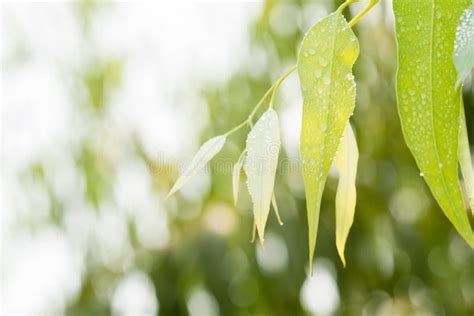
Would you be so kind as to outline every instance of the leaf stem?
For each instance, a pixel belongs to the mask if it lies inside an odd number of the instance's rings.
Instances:
[[[286,78],[293,72],[297,69],[297,65],[294,65],[288,70],[268,89],[264,95],[259,101],[247,118],[247,119],[223,135],[227,136],[237,131],[246,125],[251,126],[253,118],[261,106],[271,93],[271,96],[269,108],[273,108],[275,96],[277,91],[279,87]],[[369,0],[368,5],[351,20],[348,24],[351,28],[353,26],[379,2],[379,0]],[[352,3],[363,1],[361,0],[346,0],[337,10],[338,13],[340,13]]]
[[[351,4],[353,3],[363,1],[361,0],[347,0],[342,4],[340,5],[336,12],[340,13]]]
[[[253,118],[261,106],[271,93],[271,98],[270,109],[272,106],[275,92],[284,80],[293,72],[297,69],[297,65],[295,65],[281,75],[281,77],[268,89],[264,95],[259,101],[247,118],[241,123],[223,135],[227,136],[237,131],[246,125],[252,126],[252,122]]]
[[[354,26],[366,13],[370,11],[372,7],[376,5],[379,1],[380,0],[370,0],[368,5],[348,23],[350,27]]]
[[[270,102],[270,108],[273,108],[275,95],[276,95],[276,92],[283,81],[293,72],[297,69],[297,65],[294,65],[281,76],[277,81],[274,86],[271,97]]]
[[[235,132],[241,128],[248,124],[248,120],[243,121],[241,124],[240,124],[235,127],[224,134],[226,136],[227,136]]]

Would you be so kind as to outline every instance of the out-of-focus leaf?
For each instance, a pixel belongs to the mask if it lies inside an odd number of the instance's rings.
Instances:
[[[256,238],[256,231],[257,229],[255,220],[254,218],[253,223],[252,234],[251,243],[254,243]]]
[[[272,197],[271,203],[274,210],[279,224],[282,225],[284,224],[280,216],[278,207],[276,199],[275,194],[273,194]]]
[[[264,240],[264,233],[265,225],[267,220],[273,193],[274,183],[280,145],[280,137],[279,122],[277,114],[273,109],[269,109],[261,117],[252,129],[247,138],[247,156],[245,162],[246,167],[248,188],[253,204],[253,211],[259,237],[262,244]]]
[[[460,124],[459,141],[459,146],[458,150],[459,154],[459,160],[461,171],[464,181],[465,189],[467,194],[467,198],[471,211],[474,216],[474,177],[472,165],[471,155],[470,148],[467,131],[465,116],[464,107],[463,103],[461,102]]]
[[[234,203],[236,206],[239,192],[240,176],[243,164],[245,157],[246,150],[244,150],[237,161],[233,168],[232,179],[233,187],[233,191]]]
[[[458,24],[456,32],[454,51],[454,61],[458,74],[458,78],[456,84],[457,88],[465,79],[474,67],[474,4],[473,4],[463,12]]]
[[[348,120],[354,109],[356,92],[354,80],[352,73],[352,67],[359,54],[359,47],[358,40],[342,15],[336,12],[323,19],[312,27],[304,38],[298,57],[298,70],[303,96],[303,117],[300,149],[306,194],[309,232],[309,252],[310,268],[312,272],[312,261],[316,243],[321,199],[328,173]]]
[[[356,203],[356,177],[359,154],[356,140],[350,124],[348,123],[344,134],[344,138],[341,140],[336,158],[336,166],[339,172],[339,181],[336,196],[336,244],[339,255],[344,266],[346,265],[344,253],[345,246],[348,235],[353,222]]]
[[[204,143],[195,155],[189,165],[181,175],[176,182],[170,191],[168,197],[175,193],[175,192],[179,190],[192,178],[219,152],[225,144],[226,139],[226,135],[221,135],[213,138]]]
[[[460,89],[455,90],[456,72],[453,62],[453,48],[456,25],[463,11],[469,4],[470,0],[444,1],[427,1],[395,0],[393,4],[395,13],[398,49],[397,101],[404,137],[431,191],[444,212],[464,239],[474,248],[474,236],[465,211],[458,176],[458,154]]]

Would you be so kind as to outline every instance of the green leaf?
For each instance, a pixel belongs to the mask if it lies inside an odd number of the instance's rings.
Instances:
[[[280,144],[280,137],[279,122],[277,114],[273,109],[268,109],[257,122],[248,135],[247,142],[247,156],[245,162],[248,188],[253,204],[254,217],[260,241],[263,245],[264,237],[264,231],[270,207],[273,192],[275,176],[277,167]]]
[[[213,138],[204,143],[195,155],[190,163],[182,174],[178,179],[170,191],[168,197],[170,196],[180,189],[201,170],[223,147],[226,141],[226,135],[221,135]]]
[[[234,205],[236,205],[238,200],[239,189],[240,177],[241,171],[245,157],[246,150],[244,150],[241,154],[239,158],[233,168],[232,178],[233,188]]]
[[[349,118],[354,111],[356,90],[352,72],[352,67],[359,54],[359,47],[358,40],[342,15],[336,12],[323,19],[314,25],[305,36],[298,57],[298,70],[303,96],[303,115],[300,150],[302,161],[302,170],[306,193],[307,209],[309,232],[309,249],[310,271],[312,271],[312,261],[317,238],[317,232],[321,200],[327,176],[341,138]]]
[[[463,12],[458,24],[456,32],[454,52],[454,61],[458,74],[458,78],[456,84],[457,88],[465,79],[474,67],[474,4],[473,4]]]
[[[463,103],[461,102],[460,124],[459,141],[459,146],[458,150],[459,156],[459,161],[461,168],[461,173],[463,177],[464,181],[465,189],[467,194],[467,198],[471,211],[474,217],[474,176],[471,157],[470,146],[469,144],[467,130]]]
[[[354,217],[356,202],[356,181],[357,167],[359,155],[357,144],[353,131],[349,123],[348,123],[344,134],[344,138],[341,140],[336,158],[336,166],[339,172],[339,181],[336,196],[336,244],[339,255],[345,268],[346,264],[344,252],[346,242]]]
[[[394,0],[393,4],[395,13],[398,50],[397,99],[404,137],[431,191],[441,208],[457,230],[470,245],[474,248],[474,236],[465,211],[458,176],[458,153],[460,89],[455,90],[456,72],[453,62],[453,48],[456,25],[462,12],[469,4],[470,0],[442,1],[428,1]]]

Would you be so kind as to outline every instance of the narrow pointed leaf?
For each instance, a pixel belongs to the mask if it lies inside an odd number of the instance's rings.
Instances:
[[[253,219],[253,223],[252,234],[251,243],[254,243],[256,239],[256,232],[257,228],[256,225],[255,218]]]
[[[264,231],[269,211],[272,198],[280,144],[280,134],[278,117],[276,113],[273,109],[269,109],[260,118],[250,132],[247,139],[247,156],[245,162],[248,188],[253,204],[253,210],[258,234],[262,245],[264,240]]]
[[[462,83],[474,67],[474,4],[473,4],[464,11],[459,21],[456,32],[454,55],[454,61],[458,74],[458,78],[456,84],[456,88]]]
[[[222,135],[213,138],[204,143],[195,155],[190,163],[185,170],[178,179],[170,191],[168,197],[175,193],[175,192],[179,190],[192,178],[219,152],[224,145],[226,140],[226,136]]]
[[[245,149],[240,156],[238,160],[234,166],[233,169],[232,177],[233,189],[234,205],[236,205],[238,200],[239,188],[240,180],[240,176],[243,164],[245,157],[245,151],[246,153]]]
[[[352,71],[352,67],[359,54],[359,47],[358,40],[342,15],[336,12],[323,19],[314,25],[305,36],[298,57],[298,70],[303,96],[303,115],[300,150],[302,161],[302,170],[306,193],[309,234],[309,249],[310,271],[312,271],[312,261],[316,244],[321,198],[328,173],[348,120],[354,109],[356,92]]]
[[[398,50],[397,97],[400,118],[405,139],[432,193],[445,214],[463,238],[474,248],[474,236],[465,211],[458,176],[458,154],[460,89],[454,90],[457,74],[453,63],[454,37],[457,23],[464,9],[470,4],[470,0],[443,1],[439,0],[422,1],[404,0],[394,0],[393,4],[395,15]]]
[[[468,139],[467,129],[466,125],[464,109],[464,105],[461,103],[460,123],[459,142],[459,161],[461,168],[461,173],[463,177],[464,181],[465,189],[467,194],[467,198],[471,211],[474,217],[474,176],[471,157],[470,147]]]
[[[345,246],[348,235],[353,222],[356,203],[356,181],[357,167],[359,154],[356,140],[350,124],[348,122],[344,136],[340,143],[338,153],[336,157],[336,166],[339,172],[339,181],[336,196],[336,244],[339,255],[345,268],[346,264],[344,253]]]
[[[271,203],[276,215],[278,222],[280,225],[284,225],[283,221],[282,221],[280,216],[278,207],[276,199],[275,194],[273,194],[272,197]]]

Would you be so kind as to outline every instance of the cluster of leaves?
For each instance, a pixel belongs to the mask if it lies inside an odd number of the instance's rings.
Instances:
[[[272,204],[281,225],[275,196],[273,191],[280,147],[279,117],[273,108],[275,95],[282,82],[294,71],[298,70],[303,99],[303,111],[300,152],[307,205],[310,271],[314,254],[322,195],[331,166],[334,162],[339,173],[339,183],[335,202],[336,216],[336,245],[342,261],[345,266],[344,248],[354,216],[356,201],[356,179],[358,156],[356,139],[349,122],[355,107],[356,88],[352,68],[359,54],[359,43],[351,27],[359,21],[379,0],[373,0],[351,21],[347,22],[342,13],[345,8],[358,0],[347,0],[336,11],[316,23],[307,33],[302,41],[296,65],[282,75],[263,97],[246,120],[225,134],[210,139],[201,147],[189,165],[176,182],[169,195],[179,190],[222,149],[228,136],[246,126],[250,127],[246,145],[233,170],[234,199],[237,200],[241,169],[246,172],[248,189],[253,203],[254,227],[263,245],[265,228],[270,208]],[[474,66],[474,6],[468,7],[470,0],[457,0],[454,5],[449,1],[422,1],[394,0],[394,8],[398,46],[397,94],[399,113],[406,142],[437,202],[462,237],[474,249],[474,234],[464,207],[463,197],[458,176],[459,161],[471,207],[473,211],[474,191],[473,175],[460,86]],[[253,125],[253,119],[260,107],[270,97],[269,107]]]

